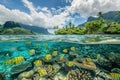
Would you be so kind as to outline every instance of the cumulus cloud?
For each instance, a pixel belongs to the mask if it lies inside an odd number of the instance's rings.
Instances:
[[[11,10],[7,8],[3,5],[0,4],[0,23],[2,24],[6,21],[12,20],[13,21],[20,22],[26,24],[30,24],[36,26],[38,26],[46,28],[52,28],[54,26],[64,24],[65,22],[68,18],[69,13],[64,12],[54,15],[53,16],[52,11],[48,10],[48,8],[46,7],[40,8],[39,6],[40,11],[38,13],[37,8],[34,7],[33,3],[27,0],[22,0],[25,6],[30,10],[30,14],[24,13],[26,12],[22,12],[19,10]]]
[[[80,16],[86,17],[91,16],[95,16],[99,11],[100,13],[100,11],[104,13],[110,11],[115,11],[120,10],[120,0],[73,0],[70,7],[68,9],[70,12],[74,14],[74,13],[78,13],[82,15]]]
[[[32,19],[30,18],[32,17],[27,14],[18,10],[10,10],[4,6],[2,5],[0,5],[0,24],[2,24],[6,21],[10,21],[10,20],[19,22],[28,24],[32,22],[31,21]]]

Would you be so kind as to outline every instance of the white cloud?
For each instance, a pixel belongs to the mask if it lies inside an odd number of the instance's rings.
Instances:
[[[27,1],[29,0],[22,0],[25,6],[29,9],[32,14],[36,13],[35,8],[32,3],[32,2]]]
[[[14,21],[15,21],[28,24],[31,23],[31,17],[27,14],[23,12],[21,12],[18,10],[10,10],[4,6],[2,5],[0,5],[0,24],[2,24],[6,21],[11,21],[9,20]]]
[[[115,11],[120,10],[120,0],[73,0],[70,7],[68,9],[70,12],[74,14],[74,13],[78,13],[82,15],[80,16],[86,17],[91,16],[95,16],[99,11],[100,13],[100,11],[104,13],[110,11]]]
[[[38,26],[46,28],[51,28],[56,25],[60,25],[65,23],[65,22],[68,18],[69,13],[67,13],[63,12],[55,15],[53,15],[51,10],[47,10],[49,9],[46,7],[43,8],[39,7],[35,8],[33,4],[27,0],[22,0],[25,6],[30,10],[30,14],[28,14],[24,12],[22,12],[18,10],[11,10],[7,8],[3,5],[0,4],[0,23],[2,23],[2,24],[6,21],[10,21],[8,20],[19,22],[26,24],[30,24],[36,26]]]

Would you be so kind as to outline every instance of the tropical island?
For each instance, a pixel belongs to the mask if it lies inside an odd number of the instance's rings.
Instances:
[[[72,34],[76,35],[91,34],[120,34],[120,11],[113,11],[105,13],[104,14],[101,12],[100,11],[97,15],[97,17],[91,17],[93,16],[88,17],[88,20],[84,23],[77,26],[75,26],[72,22],[68,22],[70,23],[66,25],[61,28],[58,27],[60,26],[54,26],[53,29],[55,30],[54,34],[57,35],[63,35],[67,34],[72,35]],[[0,35],[33,35],[46,34],[50,34],[47,29],[43,28],[45,27],[32,26],[20,23],[13,21],[7,21],[2,25],[0,25]]]
[[[63,34],[61,35],[67,34],[71,34],[69,35],[73,34],[77,35],[88,34],[120,34],[120,11],[115,11],[117,12],[111,12],[104,14],[101,12],[99,12],[97,16],[98,16],[97,18],[91,17],[88,18],[88,21],[81,25],[76,26],[70,22],[69,24],[60,29],[59,30],[58,26],[55,26],[54,29],[57,29],[55,32],[56,35]]]

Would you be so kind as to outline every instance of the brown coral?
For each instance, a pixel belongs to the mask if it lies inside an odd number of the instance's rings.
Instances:
[[[86,71],[82,71],[82,70],[77,69],[75,70],[68,71],[70,72],[67,74],[67,80],[94,80],[90,73],[91,72]]]
[[[95,70],[96,68],[96,64],[95,66],[94,62],[85,60],[84,58],[82,62],[83,63],[78,62],[75,60],[74,59],[74,64],[79,67],[82,68],[90,70]]]

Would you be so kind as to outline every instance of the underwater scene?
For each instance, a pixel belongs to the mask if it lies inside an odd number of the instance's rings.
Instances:
[[[0,80],[120,80],[120,36],[118,35],[33,35],[35,36],[30,35],[14,36],[10,35],[6,36],[7,35],[1,35],[0,38]]]

